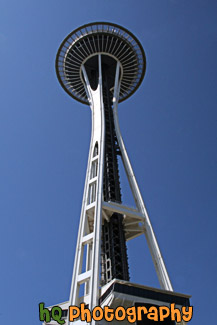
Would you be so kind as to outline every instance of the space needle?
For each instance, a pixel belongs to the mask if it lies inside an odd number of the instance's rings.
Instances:
[[[104,22],[97,22],[84,25],[76,29],[67,36],[61,44],[56,57],[56,69],[58,80],[65,91],[74,99],[85,105],[89,105],[92,113],[92,129],[90,145],[77,240],[69,301],[59,305],[66,311],[69,305],[78,306],[83,302],[91,311],[96,306],[110,306],[114,308],[118,306],[147,305],[153,304],[157,306],[168,304],[173,301],[178,306],[189,305],[189,296],[174,293],[170,279],[139,188],[121,135],[118,118],[118,104],[130,97],[140,86],[144,77],[146,68],[146,60],[144,51],[142,46],[136,37],[126,29],[116,24]],[[129,267],[126,243],[141,235],[145,235],[160,285],[161,289],[152,288],[130,282]],[[119,162],[121,158],[135,203],[135,209],[122,203],[121,186],[119,174]],[[108,324],[103,320],[99,322],[92,321],[92,324]],[[137,324],[150,324],[145,320]],[[78,318],[76,324],[84,324]],[[168,321],[163,324],[176,324]],[[140,247],[140,254],[142,257],[142,247]]]

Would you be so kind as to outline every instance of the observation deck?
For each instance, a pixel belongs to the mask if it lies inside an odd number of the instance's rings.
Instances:
[[[126,29],[116,24],[103,22],[97,22],[84,25],[76,29],[67,36],[62,43],[58,51],[56,59],[56,70],[59,82],[66,92],[75,99],[84,104],[89,105],[85,87],[86,87],[82,72],[82,65],[85,65],[90,81],[93,76],[92,84],[97,76],[92,73],[97,70],[97,55],[101,53],[103,63],[109,67],[110,71],[110,90],[113,91],[114,84],[114,74],[117,61],[120,63],[120,82],[119,102],[123,101],[132,95],[140,85],[144,77],[146,66],[145,54],[141,44],[135,36]]]

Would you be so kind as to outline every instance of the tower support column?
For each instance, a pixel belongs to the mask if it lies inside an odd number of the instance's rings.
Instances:
[[[121,88],[117,86],[118,78],[116,78],[116,83],[113,101],[114,102],[113,109],[114,120],[115,128],[119,146],[120,147],[121,155],[124,167],[128,180],[138,211],[142,214],[143,218],[143,226],[144,232],[152,258],[161,288],[165,290],[174,291],[167,271],[161,254],[160,249],[151,224],[144,202],[136,180],[126,149],[123,140],[120,130],[117,110],[118,106],[118,98],[119,94],[118,89]]]
[[[102,81],[101,54],[98,55],[99,76],[97,90],[92,90],[84,65],[82,67],[83,76],[85,80],[88,97],[92,113],[92,131],[90,147],[83,198],[80,221],[77,243],[74,265],[71,288],[70,295],[70,305],[78,305],[83,301],[90,306],[88,307],[91,309],[98,304],[99,294],[100,265],[101,239],[102,207],[103,171],[104,161],[104,141],[105,133],[104,110],[102,90]]]

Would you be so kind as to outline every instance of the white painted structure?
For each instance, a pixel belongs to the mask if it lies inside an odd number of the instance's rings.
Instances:
[[[60,305],[64,309],[71,305],[79,306],[82,301],[88,305],[90,310],[99,304],[99,300],[115,282],[129,286],[134,286],[128,282],[114,279],[105,285],[101,286],[101,248],[102,226],[105,220],[109,221],[112,214],[116,212],[124,216],[124,223],[125,237],[127,241],[144,234],[146,238],[160,285],[162,290],[156,289],[161,292],[169,291],[171,295],[176,295],[173,290],[153,229],[140,191],[121,135],[118,119],[118,103],[131,95],[141,82],[144,75],[144,66],[143,68],[143,77],[141,71],[141,56],[138,49],[141,45],[132,35],[117,25],[104,23],[84,25],[80,30],[70,34],[63,42],[57,56],[57,66],[58,77],[64,89],[73,97],[84,103],[89,103],[92,114],[92,130],[86,176],[81,212],[72,280],[69,301]],[[123,164],[135,203],[136,209],[119,203],[104,201],[103,190],[104,157],[105,145],[105,120],[103,96],[102,56],[108,55],[116,60],[115,77],[113,90],[113,113],[115,130]],[[107,295],[101,305],[117,306],[118,302],[126,306],[133,306],[134,302],[153,303],[160,305],[165,303],[145,298],[118,294],[114,292]],[[98,84],[95,90],[92,89],[85,66],[88,59],[94,56],[98,59]],[[92,44],[89,38],[84,45],[81,39],[86,39],[89,34],[94,39]],[[129,47],[129,51],[124,50],[122,56],[120,47]],[[78,319],[75,324],[85,324]],[[76,46],[76,42],[83,45],[82,51],[80,46]],[[132,63],[128,62],[130,54],[132,57]],[[129,79],[129,87],[125,86]],[[119,45],[113,39],[117,38]],[[136,69],[134,62],[137,58]],[[74,69],[69,72],[70,66]],[[62,62],[58,58],[62,56]],[[145,286],[139,286],[145,290]],[[50,324],[56,324],[53,320]],[[103,320],[100,324],[106,324]],[[93,320],[91,324],[96,324]],[[74,80],[79,79],[78,83]]]

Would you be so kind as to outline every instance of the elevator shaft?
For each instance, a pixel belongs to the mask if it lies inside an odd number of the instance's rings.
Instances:
[[[107,68],[106,64],[102,64],[103,88],[103,97],[105,120],[105,146],[104,169],[103,189],[104,201],[111,201],[121,203],[121,193],[119,172],[117,156],[121,153],[120,152],[115,130],[112,106],[112,93],[110,92],[111,82],[108,77]],[[104,220],[104,223],[102,227],[102,270],[101,279],[103,285],[109,282],[114,278],[129,281],[129,272],[125,234],[123,224],[123,215],[117,213],[113,213],[109,221]]]

